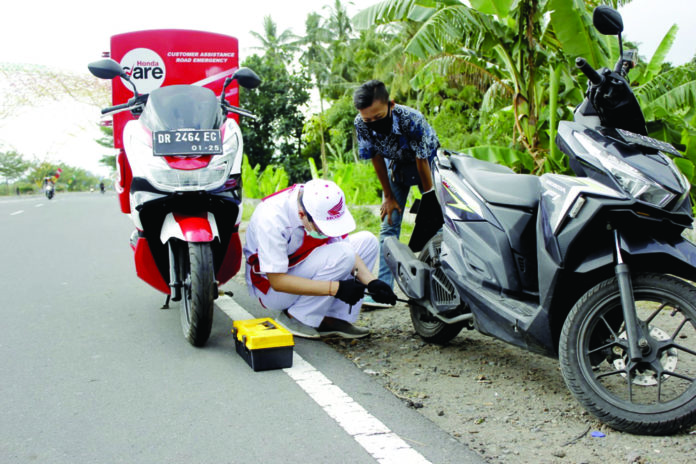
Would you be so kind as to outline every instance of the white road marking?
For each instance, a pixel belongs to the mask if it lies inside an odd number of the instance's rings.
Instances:
[[[372,415],[320,372],[295,352],[293,352],[293,366],[283,370],[332,418],[368,452],[377,462],[385,464],[431,464],[428,460],[410,446],[378,419]],[[222,294],[216,301],[217,306],[233,320],[242,320],[255,318],[231,298]]]
[[[10,213],[10,216],[18,215],[23,213],[25,211],[23,210],[19,210],[17,211],[16,211],[12,213]]]
[[[45,206],[44,205],[43,203],[39,203],[35,205],[36,208],[41,207]]]

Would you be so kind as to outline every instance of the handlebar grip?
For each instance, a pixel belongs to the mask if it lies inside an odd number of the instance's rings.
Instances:
[[[105,114],[114,111],[128,108],[130,105],[129,103],[125,103],[123,104],[117,105],[110,107],[105,108],[101,110],[101,114]]]
[[[597,72],[583,57],[577,57],[575,63],[577,68],[578,68],[583,72],[594,85],[600,85],[605,79],[599,74]]]

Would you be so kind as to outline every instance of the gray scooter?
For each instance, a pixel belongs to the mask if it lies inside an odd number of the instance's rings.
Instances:
[[[639,434],[663,435],[685,430],[696,423],[696,287],[688,281],[696,281],[696,246],[684,237],[693,224],[690,185],[667,154],[680,155],[671,145],[648,137],[642,112],[625,78],[630,65],[623,52],[615,70],[594,70],[581,58],[576,63],[589,80],[585,102],[578,107],[573,120],[560,123],[557,142],[579,177],[551,174],[538,176],[517,174],[508,168],[442,149],[432,164],[433,185],[442,214],[442,226],[418,255],[394,238],[384,242],[385,257],[401,289],[407,295],[414,329],[424,340],[435,343],[447,343],[465,326],[525,349],[558,358],[566,385],[578,401],[601,421],[618,430]],[[594,25],[602,34],[619,35],[624,27],[617,11],[600,6],[594,12]]]

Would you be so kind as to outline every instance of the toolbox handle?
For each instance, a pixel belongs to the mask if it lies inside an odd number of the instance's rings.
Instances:
[[[243,335],[242,338],[242,344],[243,348],[246,352],[250,352],[250,350],[247,345],[246,343],[247,339],[247,335]]]
[[[269,320],[265,321],[260,325],[263,325],[268,330],[278,328]]]

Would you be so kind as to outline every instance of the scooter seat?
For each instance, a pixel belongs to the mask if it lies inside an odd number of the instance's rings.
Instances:
[[[450,162],[457,172],[489,203],[498,205],[534,209],[538,205],[540,190],[540,184],[539,177],[527,174],[518,174],[508,167],[466,156],[456,155],[450,157]]]

